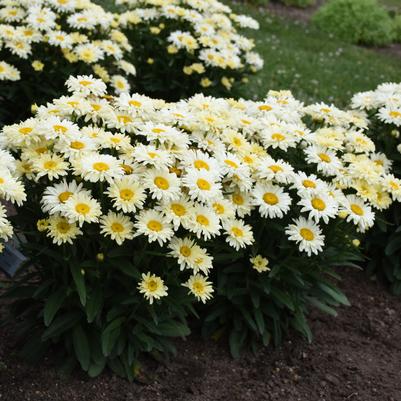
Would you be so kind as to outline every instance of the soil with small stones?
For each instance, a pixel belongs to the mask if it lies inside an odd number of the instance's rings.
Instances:
[[[28,366],[16,357],[11,333],[4,330],[0,331],[0,401],[191,401],[257,401],[261,400],[292,401],[401,401],[401,299],[392,296],[379,284],[368,279],[361,271],[345,270],[342,287],[353,305],[339,309],[338,317],[334,318],[314,312],[311,317],[311,325],[315,336],[312,345],[295,336],[291,337],[278,349],[266,348],[256,356],[248,354],[236,361],[231,358],[224,343],[205,341],[194,336],[178,344],[179,354],[167,365],[148,362],[144,367],[144,372],[149,379],[148,384],[130,383],[107,372],[92,380],[77,372],[70,376],[60,376],[52,366],[52,360],[50,356],[38,367]]]

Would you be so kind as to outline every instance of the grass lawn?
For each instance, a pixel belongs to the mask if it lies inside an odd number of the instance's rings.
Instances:
[[[259,21],[261,30],[249,33],[256,37],[257,50],[265,60],[265,65],[262,71],[251,78],[248,86],[243,89],[241,94],[246,97],[263,97],[269,89],[291,89],[296,97],[308,102],[319,100],[327,102],[334,102],[341,106],[346,105],[353,93],[360,91],[374,89],[380,82],[401,80],[401,58],[396,56],[381,53],[345,43],[333,38],[302,23],[271,16],[267,10],[241,5],[233,5],[235,11],[251,15]]]

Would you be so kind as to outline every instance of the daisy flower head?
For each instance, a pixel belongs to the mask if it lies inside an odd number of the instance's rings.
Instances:
[[[208,202],[218,197],[221,197],[221,184],[216,181],[215,175],[204,170],[191,169],[187,171],[186,175],[184,176],[183,181],[184,185],[188,188],[188,193],[191,198],[200,202]]]
[[[150,169],[144,173],[143,181],[143,185],[149,190],[153,199],[162,200],[172,200],[177,199],[180,195],[181,191],[180,186],[180,181],[174,173],[169,173],[168,170]]]
[[[151,166],[157,169],[166,169],[173,164],[173,159],[171,153],[167,151],[162,149],[158,149],[152,145],[147,145],[139,144],[135,146],[132,155],[135,161],[146,166]]]
[[[148,300],[151,305],[153,304],[154,300],[158,300],[163,297],[168,295],[167,290],[168,292],[168,287],[164,283],[163,279],[149,272],[147,273],[142,273],[142,280],[139,282],[138,287],[139,292],[144,295],[145,299]]]
[[[400,127],[401,125],[401,107],[400,105],[396,107],[387,106],[380,108],[378,114],[378,118],[382,121],[388,124],[393,124],[398,127]]]
[[[70,76],[66,83],[67,87],[69,91],[75,94],[84,96],[85,97],[90,95],[99,96],[103,96],[106,92],[106,85],[101,79],[96,79],[91,75],[87,76],[76,76],[78,77]]]
[[[196,253],[197,248],[194,240],[188,237],[182,238],[174,237],[171,241],[168,246],[170,250],[169,255],[175,258],[180,266],[180,270],[184,270],[186,268],[193,269],[194,264],[194,260],[197,255],[197,251]]]
[[[282,183],[286,184],[292,182],[294,178],[295,173],[293,167],[288,163],[282,160],[275,160],[269,156],[259,160],[259,162],[256,169],[256,173],[259,178],[269,180],[269,181],[273,180],[278,183]]]
[[[211,299],[214,291],[211,282],[207,281],[207,278],[200,274],[195,274],[190,277],[186,283],[182,284],[183,286],[188,288],[189,290],[188,294],[191,294],[195,296],[197,300],[203,302],[201,303],[206,303],[207,300]]]
[[[370,206],[366,205],[364,201],[360,198],[354,195],[347,195],[344,202],[341,204],[340,211],[343,211],[347,213],[346,221],[350,222],[352,221],[358,228],[359,232],[363,233],[367,230],[374,225],[375,215]]]
[[[191,202],[187,196],[183,195],[176,199],[172,200],[163,200],[157,208],[161,212],[165,215],[168,220],[173,224],[175,230],[177,230],[181,224],[185,227],[189,225],[190,221],[190,217],[192,212],[193,206],[193,202]]]
[[[59,178],[68,174],[69,164],[60,156],[56,154],[45,153],[40,155],[33,161],[32,166],[37,178],[46,177],[51,181]]]
[[[263,184],[257,183],[252,193],[252,205],[257,206],[262,217],[267,218],[281,218],[289,211],[291,203],[291,198],[280,186],[272,184]]]
[[[341,162],[336,155],[334,151],[321,147],[313,145],[306,148],[304,151],[306,158],[306,162],[317,165],[317,170],[323,174],[329,176],[336,175],[342,166]]]
[[[327,186],[325,182],[317,177],[316,175],[312,174],[308,175],[302,171],[298,171],[294,176],[292,188],[296,189],[299,194],[307,193],[317,191],[323,191],[327,190]]]
[[[136,236],[141,235],[145,235],[150,243],[156,241],[157,241],[161,247],[165,243],[172,238],[174,234],[173,228],[171,224],[162,213],[155,210],[142,210],[136,218],[136,222],[134,225],[136,229]]]
[[[226,242],[237,251],[242,248],[244,248],[250,245],[254,242],[254,238],[251,226],[246,224],[240,220],[229,220],[224,223],[223,227],[227,236],[226,238]]]
[[[321,219],[327,224],[330,218],[335,218],[337,214],[338,210],[338,202],[325,192],[321,191],[313,191],[305,194],[301,194],[301,200],[297,203],[302,207],[301,212],[309,213],[309,218],[317,222]]]
[[[221,228],[218,216],[209,207],[200,205],[196,205],[193,209],[190,221],[188,227],[185,227],[191,232],[195,233],[198,238],[203,238],[204,240],[208,240],[215,236],[219,234]]]
[[[321,231],[320,227],[312,221],[301,217],[292,221],[294,222],[286,228],[285,232],[288,236],[288,239],[297,243],[301,252],[306,252],[310,256],[313,254],[317,254],[323,250],[324,242],[324,236]]]
[[[114,209],[126,213],[135,213],[138,209],[142,209],[144,203],[147,197],[144,186],[140,184],[135,176],[126,176],[113,180],[110,184],[106,192],[106,193],[112,201]]]
[[[99,222],[100,224],[101,232],[104,236],[109,237],[119,245],[121,245],[126,240],[133,239],[134,235],[133,230],[134,225],[128,217],[120,213],[109,212],[108,214],[101,217]]]
[[[42,212],[53,214],[61,212],[66,202],[72,195],[80,193],[85,193],[90,197],[90,191],[83,188],[83,183],[78,184],[74,180],[68,183],[64,178],[64,180],[51,186],[48,186],[43,193],[41,201],[42,207]]]
[[[78,236],[84,234],[80,229],[75,222],[69,222],[66,218],[59,215],[53,215],[48,219],[47,226],[47,236],[51,238],[54,244],[59,245],[59,246],[66,243],[72,244],[73,242]]]
[[[124,174],[124,171],[119,160],[115,157],[107,154],[92,153],[87,155],[83,155],[79,158],[73,161],[74,174],[81,176],[85,180],[91,182],[101,182],[106,181],[110,182],[115,179],[121,178]]]
[[[80,227],[86,222],[91,223],[97,222],[101,214],[101,206],[98,201],[94,199],[86,192],[78,192],[69,197],[67,201],[64,204],[62,211],[63,215],[71,222],[77,222]]]
[[[252,266],[252,268],[256,270],[259,274],[260,273],[272,270],[268,267],[269,263],[268,259],[263,257],[263,256],[259,254],[255,256],[250,258],[250,262]]]

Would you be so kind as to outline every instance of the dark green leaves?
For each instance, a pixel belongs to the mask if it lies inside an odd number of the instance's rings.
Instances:
[[[50,296],[47,300],[45,304],[43,312],[44,322],[46,326],[49,326],[58,311],[62,305],[67,295],[67,291],[65,287],[62,287]]]

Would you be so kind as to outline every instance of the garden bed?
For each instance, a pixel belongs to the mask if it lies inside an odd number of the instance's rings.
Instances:
[[[31,367],[21,362],[14,353],[12,332],[0,331],[0,401],[93,401],[144,401],[171,400],[222,401],[226,400],[329,401],[345,400],[356,401],[395,401],[400,399],[401,389],[400,375],[401,367],[401,347],[398,342],[401,335],[401,300],[389,295],[381,285],[366,278],[363,272],[352,270],[345,270],[342,275],[348,278],[342,283],[342,287],[352,303],[351,307],[340,309],[336,319],[315,312],[310,319],[315,337],[313,344],[309,345],[296,337],[289,339],[279,350],[265,349],[256,357],[249,354],[237,361],[231,358],[225,345],[212,342],[204,342],[194,336],[179,345],[180,354],[167,365],[158,365],[150,361],[146,362],[143,371],[143,383],[130,383],[107,373],[94,380],[86,379],[84,375],[60,376],[52,366],[51,355],[40,367]]]

